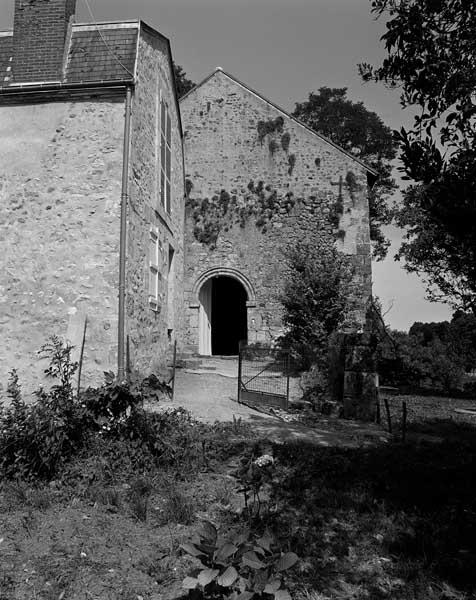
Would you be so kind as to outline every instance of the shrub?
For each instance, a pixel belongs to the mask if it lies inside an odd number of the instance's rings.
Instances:
[[[55,382],[49,391],[40,389],[37,393],[37,402],[28,405],[22,398],[17,373],[12,371],[7,392],[12,400],[11,406],[2,409],[0,416],[0,473],[8,478],[20,477],[27,478],[35,477],[44,478],[52,478],[61,466],[83,444],[88,432],[88,416],[86,410],[73,400],[72,378],[78,366],[70,360],[71,347],[62,343],[57,337],[52,337],[50,341],[41,348],[40,354],[50,360],[45,372],[46,377],[52,378]]]
[[[226,538],[219,538],[216,527],[206,520],[192,541],[181,546],[186,553],[200,561],[201,567],[183,581],[184,589],[195,592],[194,597],[203,598],[239,598],[249,600],[261,598],[265,595],[269,595],[277,600],[291,600],[289,593],[283,586],[282,573],[295,565],[299,559],[296,554],[289,552],[284,554],[273,549],[274,541],[272,537],[266,534],[260,537],[249,532],[232,535]]]
[[[321,240],[316,242],[303,242],[287,249],[285,256],[287,263],[287,270],[281,302],[283,306],[283,322],[287,330],[280,340],[280,345],[290,350],[297,362],[298,368],[306,370],[314,364],[326,365],[328,338],[344,322],[347,308],[347,300],[351,279],[351,271],[348,258],[336,250],[331,240]]]
[[[0,474],[8,478],[36,478],[50,479],[56,476],[72,456],[76,454],[94,434],[99,433],[131,440],[135,437],[131,433],[139,417],[136,410],[146,394],[153,394],[155,389],[164,387],[162,383],[152,376],[134,386],[116,384],[113,375],[106,373],[106,384],[99,388],[90,388],[81,394],[79,399],[74,399],[73,378],[78,365],[71,361],[71,346],[65,344],[57,337],[53,336],[38,353],[49,361],[44,374],[54,382],[49,390],[41,389],[36,392],[36,402],[28,404],[23,400],[16,370],[11,372],[7,393],[11,400],[10,406],[0,408]],[[129,451],[135,450],[133,442]]]

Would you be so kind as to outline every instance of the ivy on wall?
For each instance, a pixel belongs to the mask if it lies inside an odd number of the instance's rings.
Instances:
[[[268,135],[274,134],[275,132],[280,133],[282,132],[284,125],[284,118],[281,116],[279,116],[275,119],[270,119],[266,121],[259,120],[257,124],[258,137],[259,143],[263,143],[264,138]]]
[[[193,183],[187,178],[186,183],[186,206],[194,222],[193,234],[197,241],[206,245],[211,249],[215,249],[220,233],[229,231],[235,224],[242,228],[252,219],[257,228],[263,233],[267,231],[270,223],[276,215],[287,216],[298,203],[304,203],[304,198],[295,198],[291,191],[282,196],[270,185],[265,185],[263,181],[254,182],[250,181],[247,187],[248,192],[243,195],[231,194],[225,190],[210,198],[192,198]],[[345,230],[339,227],[344,210],[342,188],[337,197],[329,206],[328,220],[334,232],[335,239],[343,240],[346,234]],[[342,185],[348,188],[350,196],[353,202],[355,192],[361,189],[354,174],[349,171]],[[288,158],[289,168],[288,173],[291,174],[295,163],[295,155],[291,154]],[[308,199],[312,205],[316,201],[316,197],[312,196]],[[311,208],[311,215],[316,209]]]
[[[266,121],[258,121],[257,126],[258,140],[261,145],[268,135],[268,148],[271,156],[273,157],[280,148],[288,155],[291,140],[291,136],[289,132],[283,132],[284,126],[284,121],[283,117],[279,116],[275,119],[270,119]],[[288,156],[288,174],[291,175],[294,169],[296,162],[296,154],[292,154]]]
[[[288,175],[292,175],[296,162],[296,158],[295,154],[292,154],[288,156],[288,164],[289,166],[288,171]]]
[[[269,185],[265,185],[263,181],[256,183],[251,180],[248,186],[248,193],[240,197],[235,194],[231,194],[224,190],[211,198],[187,198],[186,205],[191,212],[194,223],[193,231],[195,239],[201,243],[205,244],[214,250],[219,235],[222,231],[227,232],[234,224],[244,228],[249,220],[253,219],[255,225],[261,232],[265,233],[271,220],[278,214],[289,214],[297,202],[291,191],[285,195],[278,195],[277,191]]]

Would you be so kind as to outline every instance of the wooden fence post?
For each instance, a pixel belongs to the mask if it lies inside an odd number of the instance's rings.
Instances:
[[[391,435],[392,433],[392,427],[390,411],[389,407],[388,400],[387,398],[384,398],[384,401],[386,412],[388,424],[388,430]]]

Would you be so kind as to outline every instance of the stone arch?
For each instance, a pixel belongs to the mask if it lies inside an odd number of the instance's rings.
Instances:
[[[223,276],[231,277],[239,281],[243,286],[247,294],[247,307],[256,307],[256,295],[253,287],[248,278],[237,269],[228,267],[215,267],[205,271],[199,275],[195,282],[193,289],[192,302],[192,306],[198,306],[199,302],[199,293],[202,286],[210,279],[214,277]]]
[[[197,330],[198,353],[202,355],[237,355],[240,342],[248,340],[249,324],[249,310],[256,305],[256,298],[254,290],[248,278],[237,269],[226,267],[214,267],[203,272],[196,280],[193,288],[191,308],[198,308],[198,313],[196,322]]]

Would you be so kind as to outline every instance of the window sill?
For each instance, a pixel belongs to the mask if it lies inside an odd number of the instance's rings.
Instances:
[[[167,213],[165,209],[160,205],[154,207],[155,212],[158,217],[162,220],[171,232],[173,231],[172,228],[172,222],[170,213]]]
[[[153,311],[157,313],[160,313],[161,307],[155,299],[149,298],[149,308]]]

